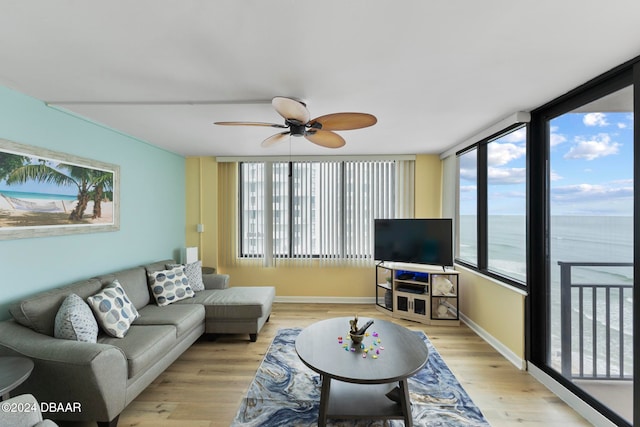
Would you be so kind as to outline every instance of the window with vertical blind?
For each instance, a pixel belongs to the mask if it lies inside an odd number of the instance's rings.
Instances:
[[[397,218],[413,216],[413,161],[292,161],[288,162],[242,162],[239,168],[239,257],[244,258],[264,258],[267,265],[271,265],[282,259],[312,259],[365,261],[373,258],[373,222],[375,218]]]

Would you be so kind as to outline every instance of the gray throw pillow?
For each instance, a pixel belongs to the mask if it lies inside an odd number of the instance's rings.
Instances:
[[[184,265],[184,270],[186,275],[189,282],[189,285],[194,292],[198,292],[205,289],[202,277],[202,262],[199,260],[196,262]],[[171,269],[182,266],[181,264],[167,264],[166,267],[167,269]]]
[[[74,340],[84,342],[97,343],[98,325],[92,311],[85,301],[79,296],[72,293],[65,298],[56,315],[54,329],[54,337],[63,339]]]
[[[123,338],[128,331],[132,322],[139,317],[139,314],[134,306],[130,301],[120,283],[116,280],[104,287],[101,291],[87,299],[88,303],[95,315],[96,319],[103,330],[109,335],[118,338]]]

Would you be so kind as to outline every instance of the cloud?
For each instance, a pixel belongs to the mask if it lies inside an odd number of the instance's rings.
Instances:
[[[599,184],[588,184],[584,183],[572,185],[555,187],[551,188],[551,201],[557,203],[573,203],[581,201],[596,201],[604,203],[617,199],[633,199],[633,186],[611,186]]]
[[[473,186],[469,185],[471,186],[460,186],[460,192],[463,193],[474,192],[474,194],[477,190],[477,186]]]
[[[632,179],[622,179],[618,180],[614,180],[610,182],[611,184],[619,186],[628,186],[633,187],[634,183],[634,180]]]
[[[461,168],[459,173],[460,179],[461,179],[474,182],[477,181],[477,169],[465,169]]]
[[[578,159],[593,160],[597,158],[611,155],[618,154],[621,144],[616,142],[612,142],[610,136],[605,133],[601,133],[589,139],[582,137],[576,137],[575,139],[577,143],[564,156],[565,159]]]
[[[556,126],[552,126],[550,130],[550,146],[553,147],[567,141],[567,139],[563,134],[557,133],[558,127]]]
[[[492,192],[490,195],[490,200],[497,199],[495,198],[508,199],[526,199],[526,192],[522,191],[509,191],[505,192]]]
[[[619,129],[626,129],[633,130],[633,126],[634,122],[633,114],[625,114],[622,118],[622,120],[618,121],[616,124]]]
[[[477,168],[477,149],[472,149],[474,150],[469,151],[458,157],[459,161],[459,165],[461,169],[469,169],[469,170]]]
[[[583,119],[583,123],[587,126],[596,126],[601,127],[608,126],[609,124],[606,119],[606,114],[599,112],[595,112],[593,113],[588,113],[584,115]]]
[[[517,184],[526,182],[526,168],[500,168],[488,167],[488,183],[491,185],[498,185]]]
[[[552,170],[550,174],[550,180],[552,181],[556,181],[564,179],[564,177],[563,177],[556,172]]]
[[[513,160],[520,158],[526,154],[526,147],[523,145],[518,145],[511,143],[503,143],[493,142],[488,145],[487,158],[488,166],[501,166],[506,164]]]
[[[552,213],[556,215],[622,215],[627,216],[633,213],[633,179],[613,181],[597,184],[584,183],[562,186],[552,186],[550,194]]]
[[[525,142],[526,140],[526,127],[523,127],[506,135],[502,137],[495,141],[493,142],[498,142],[496,141],[503,142],[512,143]]]

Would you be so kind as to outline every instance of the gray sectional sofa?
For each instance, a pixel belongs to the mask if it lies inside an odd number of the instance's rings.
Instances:
[[[10,309],[13,319],[0,322],[0,355],[30,357],[36,366],[29,378],[14,393],[31,393],[41,402],[80,402],[82,411],[45,414],[51,419],[74,421],[97,421],[99,426],[116,427],[120,412],[204,333],[247,333],[253,342],[263,325],[269,318],[275,294],[274,287],[228,287],[229,276],[223,275],[203,275],[205,290],[196,292],[194,297],[181,300],[166,306],[157,306],[147,283],[147,272],[163,270],[174,260],[164,260],[155,263],[103,275],[37,294],[16,304]],[[54,338],[54,321],[59,308],[67,296],[74,293],[85,300],[115,280],[119,282],[139,314],[123,338],[117,338],[101,333],[95,343]]]

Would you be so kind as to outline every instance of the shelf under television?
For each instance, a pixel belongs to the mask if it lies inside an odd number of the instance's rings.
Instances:
[[[378,264],[378,266],[383,267],[388,269],[399,270],[408,270],[418,272],[422,272],[434,274],[454,274],[458,272],[451,268],[438,265],[422,264],[417,264],[402,262],[385,261]]]

